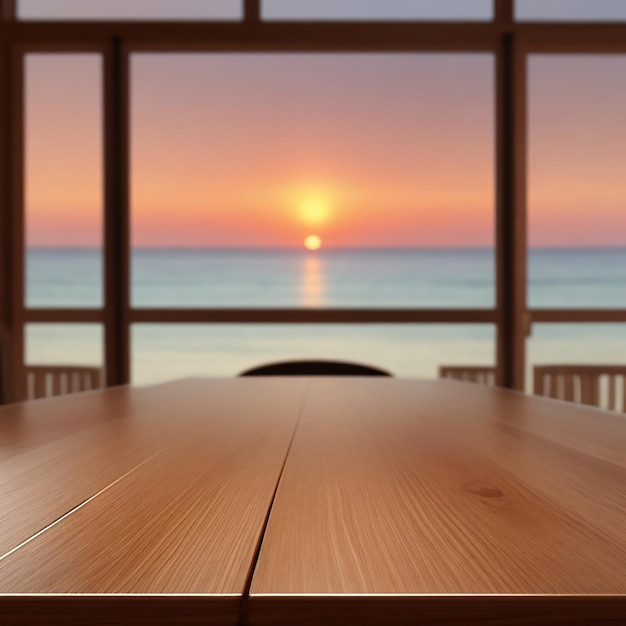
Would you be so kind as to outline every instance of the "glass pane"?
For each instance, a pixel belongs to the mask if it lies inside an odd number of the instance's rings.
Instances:
[[[622,366],[626,374],[626,324],[582,324],[533,324],[531,337],[528,342],[528,353],[527,390],[530,394],[533,390],[533,375],[535,366],[544,366],[573,365],[578,366],[570,373],[577,378],[570,383],[570,388],[566,391],[564,379],[554,378],[550,381],[545,379],[537,383],[545,386],[545,394],[551,394],[550,383],[556,386],[552,389],[563,399],[577,401],[581,400],[581,381],[580,376],[585,375],[592,378],[586,382],[592,386],[598,385],[598,405],[604,408],[609,408],[609,378],[601,366]],[[621,379],[617,381],[616,393],[613,397],[612,407],[621,410],[624,390],[624,373]]]
[[[28,20],[187,20],[217,19],[236,20],[242,17],[242,0],[18,0],[18,18]]]
[[[569,21],[626,21],[626,0],[516,0],[516,18],[520,20]]]
[[[626,179],[624,172],[626,157],[626,55],[562,56],[536,55],[529,59],[529,244],[529,302],[531,307],[556,308],[625,308],[626,303]]]
[[[30,399],[86,390],[103,386],[103,328],[96,324],[28,324],[25,330],[25,354],[27,382],[27,397]]]
[[[440,365],[480,365],[493,366],[495,357],[495,330],[490,325],[231,325],[142,324],[132,328],[132,354],[133,384],[145,384],[192,376],[234,376],[253,366],[273,361],[289,359],[323,359],[348,360],[381,367],[396,376],[407,377],[437,378]]]
[[[298,20],[312,20],[316,19],[329,20],[490,20],[493,16],[493,0],[361,0],[357,2],[353,0],[262,0],[262,13],[264,19],[275,20],[285,19]]]
[[[399,54],[152,55],[132,57],[132,301],[134,306],[199,307],[318,306],[489,307],[494,305],[493,59],[491,55]]]
[[[26,135],[25,139],[26,277],[26,304],[32,307],[99,307],[103,301],[103,271],[102,256],[103,222],[102,61],[99,55],[73,54],[40,55],[28,54],[25,61],[25,115]]]

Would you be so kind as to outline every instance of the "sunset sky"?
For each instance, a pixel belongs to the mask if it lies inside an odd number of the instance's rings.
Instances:
[[[137,54],[131,61],[132,238],[136,246],[299,246],[309,234],[319,235],[326,246],[493,246],[494,194],[494,60],[490,54],[224,54]],[[531,56],[529,59],[529,213],[531,245],[626,245],[626,86],[626,56]],[[28,55],[26,66],[27,237],[29,245],[100,245],[102,209],[101,61],[96,55]],[[38,6],[61,12],[87,3],[31,0],[22,4],[23,17],[35,17]],[[439,11],[471,6],[483,16],[486,2],[438,1]],[[207,0],[190,1],[175,5],[187,17]],[[566,4],[574,9],[589,3],[542,1],[547,11]],[[297,5],[296,0],[273,0],[273,11]],[[132,14],[148,2],[123,3]],[[384,5],[399,11],[409,0]],[[173,6],[172,2],[150,0],[150,5]],[[381,6],[381,0],[371,0],[369,6]],[[108,2],[109,11],[122,3]],[[328,11],[332,4],[316,1]]]

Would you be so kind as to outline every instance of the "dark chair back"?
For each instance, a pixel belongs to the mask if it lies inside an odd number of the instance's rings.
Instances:
[[[241,373],[240,376],[392,376],[389,372],[376,367],[356,363],[320,360],[305,360],[303,361],[289,361],[273,363],[256,366]]]

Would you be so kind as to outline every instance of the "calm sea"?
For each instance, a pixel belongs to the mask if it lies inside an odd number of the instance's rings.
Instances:
[[[274,307],[374,307],[491,308],[495,302],[494,258],[492,249],[366,249],[324,250],[313,253],[296,250],[136,249],[132,256],[132,305],[138,307],[230,307],[251,308]],[[146,325],[132,328],[133,380],[139,384],[192,375],[230,376],[254,364],[270,360],[295,357],[351,359],[381,365],[401,376],[435,377],[440,364],[494,364],[495,332],[490,325]],[[529,263],[529,303],[531,307],[626,308],[626,248],[600,249],[531,249]],[[99,249],[30,249],[27,256],[27,304],[33,307],[99,307],[103,302],[102,259]],[[536,325],[528,342],[529,365],[543,362],[626,363],[626,325],[616,324]],[[27,332],[27,362],[102,364],[102,333],[98,325],[31,325]]]

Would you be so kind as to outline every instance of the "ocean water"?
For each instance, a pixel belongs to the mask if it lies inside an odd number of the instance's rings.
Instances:
[[[297,250],[137,249],[132,253],[131,300],[134,307],[218,307],[261,308],[265,307],[490,308],[495,305],[495,269],[493,249],[387,249],[323,250],[313,253]],[[140,384],[193,375],[230,376],[256,363],[283,358],[346,358],[380,365],[401,376],[435,377],[441,364],[493,364],[495,359],[495,329],[490,325],[256,325],[160,325],[142,324],[132,328],[133,382]],[[582,249],[532,249],[529,255],[529,303],[531,307],[580,308],[626,308],[626,248]],[[100,307],[103,301],[102,258],[99,249],[30,249],[27,255],[26,300],[29,307]],[[529,366],[545,362],[626,363],[626,324],[536,324],[527,345]],[[27,362],[102,364],[102,329],[97,325],[29,325],[26,338]]]

